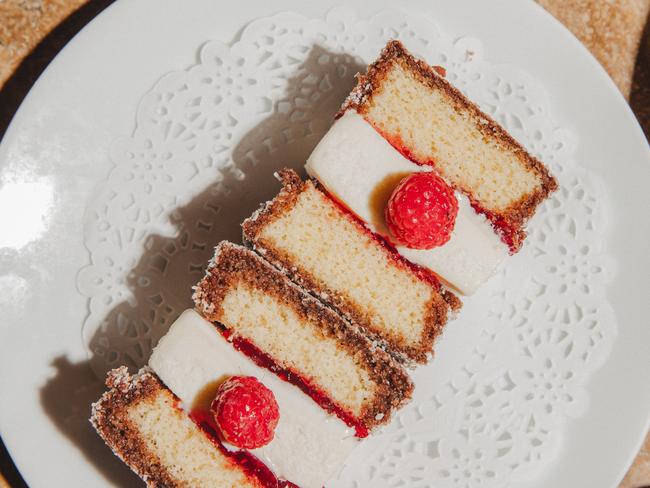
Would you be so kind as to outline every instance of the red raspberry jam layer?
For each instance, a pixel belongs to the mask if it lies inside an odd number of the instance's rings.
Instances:
[[[437,291],[441,291],[441,283],[437,275],[430,270],[405,259],[389,241],[384,237],[370,230],[363,221],[355,214],[342,202],[325,188],[315,179],[314,184],[354,223],[356,224],[360,231],[366,234],[376,242],[387,250],[390,257],[399,267],[406,267],[415,273],[418,278],[432,285]]]
[[[517,253],[521,248],[526,235],[524,231],[516,228],[512,226],[501,217],[485,209],[475,201],[471,200],[470,203],[472,207],[476,212],[484,215],[490,222],[495,232],[499,235],[501,239],[508,247],[511,255]]]
[[[190,412],[190,417],[196,424],[212,441],[215,446],[227,457],[243,469],[246,475],[257,480],[265,488],[299,488],[298,486],[288,481],[277,478],[273,472],[261,461],[246,450],[232,451],[226,449],[217,434],[217,429],[211,412],[203,409],[196,409]]]
[[[470,197],[471,205],[476,212],[484,215],[490,222],[495,232],[508,247],[511,255],[519,251],[526,235],[519,229],[514,227],[505,221],[503,218],[484,208]],[[366,120],[379,134],[407,159],[421,166],[430,166],[435,168],[435,161],[420,161],[415,156],[407,147],[399,135],[395,135],[389,136],[378,129],[368,121]]]
[[[348,426],[355,429],[355,433],[357,437],[362,438],[367,437],[369,433],[367,428],[352,414],[334,403],[319,387],[309,380],[298,373],[287,368],[281,366],[269,355],[260,349],[254,344],[246,339],[239,337],[233,337],[232,332],[227,329],[219,327],[220,331],[225,338],[232,343],[234,348],[243,353],[259,366],[271,371],[283,380],[299,388],[306,394],[312,398],[320,407],[339,418]]]

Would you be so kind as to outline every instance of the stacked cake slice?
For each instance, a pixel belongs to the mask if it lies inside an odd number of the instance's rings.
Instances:
[[[352,110],[364,117],[382,136],[404,155],[418,164],[431,166],[453,187],[468,196],[475,207],[492,221],[513,250],[518,250],[525,236],[523,227],[527,219],[533,215],[538,205],[557,187],[557,183],[542,163],[528,152],[501,127],[464,96],[441,76],[440,72],[410,54],[399,41],[390,41],[377,61],[370,66],[365,76],[360,76],[358,84],[342,108],[341,113]]]
[[[303,182],[293,170],[280,173],[283,188],[279,195],[243,224],[245,242],[298,283],[315,294],[323,301],[337,308],[369,337],[379,341],[400,358],[423,363],[431,351],[434,340],[446,322],[451,308],[456,309],[461,305],[454,295],[441,287],[435,275],[413,266],[393,251],[381,237],[372,234],[359,219],[339,205],[312,181]]]
[[[321,486],[334,473],[357,443],[354,430],[337,417],[329,414],[317,405],[299,389],[258,365],[251,359],[234,348],[217,328],[193,310],[188,310],[181,315],[155,349],[148,364],[157,375],[179,398],[193,416],[205,420],[210,408],[210,404],[220,384],[228,378],[239,374],[256,378],[272,391],[279,407],[279,421],[273,438],[268,444],[247,451],[271,469],[276,476],[288,479],[300,486]]]
[[[398,41],[391,41],[345,102],[337,120],[307,161],[306,170],[315,179],[303,181],[294,170],[280,171],[280,193],[242,224],[245,247],[221,241],[194,292],[195,309],[183,312],[153,352],[148,368],[131,377],[123,367],[108,374],[109,391],[93,406],[92,422],[106,444],[151,486],[234,487],[322,487],[360,440],[391,420],[412,395],[413,385],[404,367],[428,362],[437,336],[461,303],[453,291],[470,294],[486,281],[509,253],[518,251],[525,236],[524,225],[536,208],[557,185],[548,170],[500,127],[444,79],[444,72],[412,57]]]
[[[213,438],[191,419],[181,408],[178,398],[150,371],[144,370],[133,376],[128,374],[126,367],[111,371],[107,379],[109,389],[93,407],[92,420],[95,428],[104,440],[123,461],[151,487],[243,487],[260,488],[265,486],[267,472],[262,472],[253,457],[246,463],[242,462],[233,454],[213,443]]]
[[[557,183],[542,163],[530,154],[501,127],[445,80],[441,72],[409,54],[399,41],[391,41],[365,75],[359,76],[358,83],[339,112],[338,119],[316,148],[307,163],[307,171],[323,185],[325,189],[376,232],[387,238],[403,257],[432,271],[444,282],[464,294],[472,294],[490,277],[508,254],[519,251],[525,237],[524,225],[544,199],[557,188]],[[395,239],[386,228],[384,208],[401,179],[416,172],[429,172],[441,178],[454,191],[459,209],[452,235],[446,245],[425,249],[412,248]]]
[[[221,331],[193,310],[186,310],[173,324],[154,350],[147,368],[131,377],[123,367],[110,373],[106,384],[111,388],[93,407],[93,424],[107,444],[139,475],[152,486],[277,487],[285,486],[320,487],[338,470],[359,439],[354,427],[350,427],[336,415],[330,414],[288,381],[259,365],[228,342]],[[279,409],[279,421],[271,441],[257,448],[238,449],[222,438],[212,417],[211,404],[220,386],[229,378],[242,375],[257,379],[272,392]]]
[[[288,280],[283,274],[250,250],[224,241],[217,247],[214,259],[208,268],[206,277],[198,284],[194,295],[198,310],[209,320],[225,327],[227,335],[236,347],[258,363],[281,375],[299,387],[327,410],[333,412],[356,429],[358,436],[365,437],[370,429],[389,420],[392,411],[410,397],[412,385],[404,370],[391,359],[389,355],[356,331],[340,316]]]

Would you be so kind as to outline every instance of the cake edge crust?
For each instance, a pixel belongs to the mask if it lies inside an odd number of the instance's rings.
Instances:
[[[301,193],[306,190],[311,180],[304,181],[294,170],[286,168],[275,174],[282,184],[282,189],[275,198],[264,205],[242,224],[244,243],[309,293],[337,311],[356,326],[359,332],[378,343],[399,361],[408,365],[425,364],[432,353],[434,344],[447,322],[451,312],[456,312],[463,305],[457,296],[442,286],[437,278],[434,284],[418,275],[400,254],[387,248],[383,243],[379,243],[395,265],[410,273],[418,280],[427,281],[432,290],[432,299],[426,306],[425,322],[418,345],[408,345],[396,338],[385,338],[372,328],[366,314],[345,297],[336,294],[303,268],[292,263],[290,257],[259,238],[260,231],[267,225],[282,215],[285,210],[293,206]],[[348,212],[341,210],[342,217],[352,222],[360,232],[367,234],[375,241],[382,238],[372,232],[355,216]],[[337,202],[317,183],[312,183],[315,189],[320,192],[338,208],[341,204]]]
[[[184,484],[171,475],[157,456],[148,450],[136,427],[129,421],[126,414],[130,405],[140,401],[144,401],[160,392],[165,391],[173,395],[157,378],[149,368],[145,367],[132,376],[125,365],[107,372],[106,385],[109,389],[103,393],[100,399],[92,405],[91,423],[100,436],[117,457],[121,460],[150,487],[164,486],[169,487],[182,487]]]
[[[377,59],[368,68],[366,74],[357,74],[357,84],[346,99],[336,116],[338,118],[349,109],[353,109],[364,117],[374,93],[381,89],[381,83],[386,76],[393,62],[403,62],[410,71],[416,75],[419,80],[431,88],[439,89],[449,96],[457,106],[468,112],[483,135],[490,138],[496,138],[499,142],[512,151],[526,168],[536,174],[541,183],[539,189],[525,195],[502,211],[497,212],[485,208],[486,215],[492,220],[496,217],[503,219],[513,232],[511,248],[518,251],[526,236],[523,227],[528,219],[534,214],[537,206],[559,187],[557,182],[543,162],[532,155],[501,126],[449,82],[433,67],[424,61],[415,57],[397,40],[389,40]],[[470,201],[481,207],[480,203],[469,194]]]
[[[256,284],[261,290],[287,305],[303,320],[319,322],[319,329],[324,336],[336,339],[338,347],[346,348],[348,354],[359,359],[362,366],[376,386],[374,398],[364,405],[361,415],[352,415],[369,431],[388,422],[393,412],[412,398],[413,384],[408,375],[399,363],[386,352],[373,346],[371,342],[340,315],[291,281],[271,264],[249,249],[223,240],[215,249],[215,256],[209,265],[205,276],[195,288],[193,298],[198,312],[207,320],[219,326],[228,327],[220,321],[221,315],[218,305],[222,301],[227,289],[239,280],[245,279]],[[347,407],[330,398],[333,403],[347,412]],[[219,268],[218,272],[214,273],[215,268]]]

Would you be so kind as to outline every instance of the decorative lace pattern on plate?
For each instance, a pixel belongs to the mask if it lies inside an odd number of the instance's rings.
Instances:
[[[601,248],[606,232],[607,198],[596,176],[572,160],[575,138],[553,120],[544,90],[537,81],[514,66],[493,65],[484,59],[481,41],[469,37],[452,41],[429,18],[389,10],[363,21],[351,10],[339,7],[323,19],[310,19],[290,12],[251,22],[232,45],[216,40],[202,46],[199,63],[187,70],[166,74],[140,102],[134,134],[113,144],[113,169],[87,211],[85,238],[91,263],[79,272],[78,287],[89,299],[89,313],[83,332],[97,374],[124,363],[135,368],[145,363],[152,348],[178,314],[190,305],[191,286],[199,280],[215,244],[222,239],[240,240],[240,222],[279,190],[272,171],[287,165],[299,168],[329,126],[336,111],[354,83],[354,75],[374,59],[388,38],[399,38],[416,54],[447,69],[448,78],[547,164],[560,181],[560,190],[549,199],[529,225],[530,235],[521,253],[508,260],[500,273],[466,302],[460,317],[449,325],[430,365],[415,371],[416,396],[392,425],[357,449],[332,487],[500,487],[533,477],[555,456],[567,418],[578,416],[588,407],[585,385],[589,375],[605,361],[616,333],[615,318],[604,291],[614,265]]]

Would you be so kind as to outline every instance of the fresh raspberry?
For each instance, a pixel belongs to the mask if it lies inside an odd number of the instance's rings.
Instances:
[[[385,217],[388,228],[394,237],[409,248],[420,249],[430,249],[445,244],[450,238],[458,211],[458,203],[451,188],[439,177],[432,173],[426,172],[412,174],[402,179],[392,193],[385,210]]]
[[[246,449],[254,449],[268,444],[274,438],[274,432],[279,420],[279,409],[273,393],[254,377],[233,376],[220,385],[217,391],[216,396],[211,405],[211,409],[217,426],[224,440],[235,446]]]

